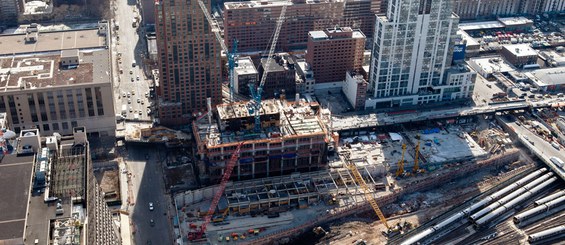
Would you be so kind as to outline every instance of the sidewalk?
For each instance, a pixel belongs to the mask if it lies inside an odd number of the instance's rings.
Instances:
[[[120,229],[122,244],[125,245],[130,245],[135,243],[132,240],[132,233],[130,224],[129,209],[129,186],[128,175],[122,171],[127,170],[124,160],[119,157],[118,161],[119,161],[120,181],[120,188],[122,203],[120,210],[121,210],[120,215]]]
[[[120,213],[120,227],[121,235],[122,245],[129,245],[133,244],[131,237],[132,232],[131,231],[130,226],[130,222],[129,215],[126,215],[122,213]]]

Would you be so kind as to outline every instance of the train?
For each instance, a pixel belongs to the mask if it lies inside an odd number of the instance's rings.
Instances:
[[[523,193],[533,188],[552,176],[554,174],[550,172],[538,178],[524,186],[503,197],[477,212],[477,213],[470,215],[471,221],[475,221],[486,214],[498,208],[508,202],[514,199]]]
[[[542,168],[531,173],[517,181],[500,190],[473,204],[467,208],[453,215],[431,227],[426,229],[419,233],[412,236],[401,243],[403,245],[415,244],[419,244],[423,240],[429,237],[437,231],[443,230],[448,227],[452,227],[452,224],[463,219],[471,214],[480,208],[499,198],[509,192],[529,182],[534,178],[539,175],[544,173],[548,170],[546,168]]]
[[[551,209],[561,205],[565,202],[565,196],[561,196],[556,199],[553,200],[540,205],[536,207],[516,215],[513,218],[514,223],[519,224],[524,221],[529,219],[540,214],[547,212]],[[561,209],[565,208],[565,206],[564,205]]]
[[[507,211],[512,209],[518,204],[526,200],[557,180],[557,177],[553,177],[547,180],[533,188],[527,191],[516,198],[501,206],[479,219],[474,221],[475,228],[479,228],[483,226],[493,219],[499,217]]]
[[[528,236],[528,242],[532,243],[544,240],[545,239],[550,238],[557,235],[565,233],[565,225],[561,225],[556,227],[555,227],[539,232],[532,234]]]
[[[548,196],[541,199],[537,200],[534,202],[535,206],[538,206],[562,196],[565,196],[565,190],[563,190]]]

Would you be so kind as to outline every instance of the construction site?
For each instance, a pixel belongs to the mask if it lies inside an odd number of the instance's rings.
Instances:
[[[173,220],[175,237],[179,243],[217,244],[222,243],[263,244],[329,243],[344,244],[426,244],[437,242],[468,244],[490,239],[493,235],[489,229],[514,213],[514,209],[526,207],[525,200],[533,200],[558,189],[561,181],[539,163],[544,148],[536,149],[533,141],[523,136],[523,129],[514,127],[512,115],[495,112],[473,116],[451,113],[444,114],[442,119],[436,115],[412,122],[420,112],[416,110],[389,112],[368,120],[387,123],[368,124],[364,127],[353,128],[333,123],[331,110],[322,108],[319,104],[301,99],[298,93],[292,102],[284,97],[262,101],[262,94],[270,67],[266,66],[259,83],[249,85],[251,101],[238,101],[234,96],[237,41],[229,51],[204,3],[198,2],[228,58],[230,93],[226,103],[212,107],[209,98],[207,111],[194,120],[192,128],[198,152],[194,170],[200,183],[207,187],[174,194],[176,215]],[[272,59],[288,4],[281,4],[267,60]],[[546,233],[557,234],[563,229],[557,227],[542,234],[528,234],[527,242],[536,242],[547,238]],[[549,139],[549,131],[542,133],[539,124],[526,128]],[[357,122],[349,118],[341,120],[339,124],[359,124],[367,121],[358,117]],[[565,163],[553,156],[554,164],[562,168]],[[518,109],[510,113],[519,116],[529,113]],[[398,115],[407,117],[403,124],[395,121]],[[531,213],[539,214],[539,210],[532,209]]]
[[[536,168],[533,160],[516,148],[515,139],[492,117],[470,117],[463,120],[442,120],[391,128],[383,128],[372,131],[359,131],[357,135],[340,138],[339,133],[327,134],[322,126],[318,129],[319,135],[327,140],[321,166],[315,168],[295,167],[286,173],[279,168],[268,176],[238,170],[249,160],[251,170],[257,169],[256,150],[272,150],[273,133],[282,132],[282,139],[290,131],[265,131],[260,139],[246,138],[245,130],[253,131],[253,120],[248,117],[247,124],[238,124],[226,119],[226,109],[234,110],[232,105],[219,105],[216,124],[195,124],[200,155],[204,162],[221,158],[224,162],[209,169],[221,169],[215,174],[226,179],[221,184],[177,194],[174,199],[179,218],[174,232],[187,241],[205,241],[216,243],[236,240],[248,244],[261,244],[277,241],[281,243],[290,242],[302,235],[301,239],[324,242],[328,241],[350,243],[365,239],[370,244],[383,244],[397,239],[414,228],[425,224],[449,209],[507,182]],[[262,126],[279,125],[292,125],[288,115],[297,115],[295,110],[279,110],[280,115],[266,109],[262,117]],[[332,115],[321,109],[316,120],[321,126]],[[306,103],[274,100],[274,104],[290,106],[294,109]],[[209,158],[211,149],[224,156],[219,158]],[[233,174],[226,176],[223,171],[230,166],[233,161]],[[245,115],[233,113],[232,117],[245,118]],[[251,141],[255,144],[244,149],[243,145]],[[203,117],[201,121],[212,122],[212,115],[207,119]],[[281,118],[287,118],[287,122],[274,123]],[[285,146],[297,147],[285,141]],[[267,152],[269,161],[273,153]],[[306,166],[318,162],[305,162]],[[259,143],[267,143],[260,149]],[[285,154],[295,152],[284,150]],[[226,151],[225,146],[232,148]]]
[[[216,184],[222,177],[223,171],[233,152],[239,149],[240,157],[231,178],[235,180],[240,180],[289,174],[295,172],[308,172],[325,168],[326,164],[325,158],[328,149],[328,145],[332,139],[327,129],[327,123],[330,116],[329,111],[321,109],[317,103],[309,103],[299,100],[294,102],[290,102],[284,99],[264,100],[257,113],[259,118],[255,121],[255,114],[249,110],[247,102],[237,102],[218,105],[214,112],[202,116],[193,126],[193,130],[197,144],[199,160],[197,164],[202,181]]]

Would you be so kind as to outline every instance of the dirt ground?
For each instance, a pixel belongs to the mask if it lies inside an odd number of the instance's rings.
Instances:
[[[499,172],[491,171],[482,171],[459,181],[453,181],[440,188],[424,192],[408,195],[399,202],[383,208],[383,212],[387,215],[387,223],[391,226],[400,223],[409,222],[413,227],[417,227],[422,224],[447,211],[456,205],[460,204],[484,191],[489,189],[500,183],[521,172],[532,165],[520,163],[516,163],[507,167],[508,171],[504,170]],[[380,221],[372,221],[366,217],[377,220],[376,215],[370,213],[358,216],[366,218],[351,218],[352,221],[342,221],[331,224],[328,229],[329,233],[318,240],[317,244],[354,244],[356,241],[363,240],[368,244],[386,244],[387,240],[381,232],[386,230],[385,226]],[[412,208],[411,212],[405,213],[408,208]]]

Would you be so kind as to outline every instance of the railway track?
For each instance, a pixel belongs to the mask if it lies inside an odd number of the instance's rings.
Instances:
[[[565,211],[561,212],[559,217],[547,218],[530,225],[523,229],[518,228],[513,222],[512,219],[513,215],[526,210],[534,206],[533,202],[546,195],[542,193],[533,198],[529,199],[527,204],[525,204],[515,209],[510,210],[502,215],[498,219],[491,221],[492,225],[486,228],[475,230],[476,232],[464,239],[457,242],[456,244],[523,244],[527,243],[527,235],[547,229],[547,227],[557,226],[565,223]],[[557,189],[554,184],[551,188],[545,192],[552,193]],[[457,236],[454,232],[453,236],[449,237],[451,241],[457,240]],[[466,226],[466,229],[470,229],[470,226]],[[442,242],[447,242],[447,240],[442,240]]]
[[[476,198],[481,202],[476,202],[470,206],[465,204],[460,206],[469,207],[461,212],[448,212],[435,220],[436,224],[425,230],[420,231],[408,239],[404,243],[413,243],[415,240],[422,244],[437,243],[441,244],[445,243],[454,244],[480,244],[485,243],[490,240],[496,239],[495,244],[520,240],[527,241],[527,234],[515,226],[512,221],[513,216],[527,207],[533,206],[534,201],[544,197],[548,193],[554,192],[557,186],[563,185],[559,182],[554,182],[558,180],[549,173],[541,175],[543,172],[537,171],[539,177],[529,177],[536,176],[531,174],[516,182],[511,182],[507,185],[500,185],[493,189],[498,192],[491,194],[484,194]],[[474,206],[484,207],[491,202],[493,203],[479,211]],[[508,189],[515,185],[518,189]]]

